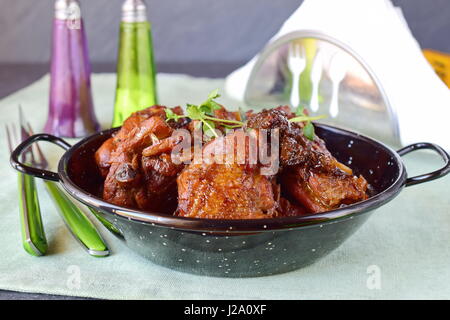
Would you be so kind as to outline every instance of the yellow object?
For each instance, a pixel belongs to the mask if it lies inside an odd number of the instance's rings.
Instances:
[[[450,89],[450,55],[448,54],[433,50],[427,49],[423,49],[423,53],[425,57],[429,62],[434,69],[437,74]]]

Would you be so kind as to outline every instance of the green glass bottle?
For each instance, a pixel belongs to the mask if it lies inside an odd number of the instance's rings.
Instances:
[[[156,79],[156,71],[154,62],[151,32],[151,25],[147,20],[146,7],[142,0],[126,0],[122,8],[122,19],[120,27],[120,33],[119,48],[117,68],[117,81],[114,114],[112,127],[121,126],[124,120],[132,113],[147,107],[157,104]]]

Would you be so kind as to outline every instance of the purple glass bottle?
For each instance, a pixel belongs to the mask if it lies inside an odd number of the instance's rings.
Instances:
[[[92,99],[90,79],[91,69],[88,55],[86,39],[78,1],[74,0],[56,0],[55,5],[55,16],[53,26],[53,37],[51,63],[51,75],[48,119],[43,131],[57,136],[70,137],[82,137],[99,130],[100,126],[95,116]]]

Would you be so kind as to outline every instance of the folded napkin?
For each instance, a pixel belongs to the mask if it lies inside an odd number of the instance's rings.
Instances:
[[[423,55],[419,45],[413,36],[402,14],[401,9],[396,7],[388,0],[343,0],[339,1],[327,0],[305,0],[302,4],[287,20],[282,26],[277,34],[269,41],[268,45],[280,37],[293,31],[306,30],[320,32],[344,43],[361,56],[380,81],[397,118],[400,132],[400,138],[403,145],[420,141],[435,142],[450,151],[450,132],[447,128],[450,114],[450,92],[443,82],[437,76]],[[258,58],[258,54],[245,65],[232,73],[227,77],[225,86],[227,94],[235,99],[242,101],[251,70]]]

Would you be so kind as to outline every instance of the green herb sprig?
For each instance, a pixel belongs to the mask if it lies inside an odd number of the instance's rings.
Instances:
[[[316,116],[312,117],[306,115],[304,106],[301,105],[297,108],[296,113],[296,117],[289,119],[290,122],[306,122],[303,128],[303,133],[305,137],[311,141],[315,140],[314,139],[315,133],[314,127],[311,121],[322,119],[326,117],[325,115]]]
[[[214,99],[221,97],[217,89],[209,94],[207,99],[199,105],[187,104],[186,113],[185,115],[176,115],[173,111],[169,109],[165,109],[166,115],[166,121],[172,120],[176,121],[181,118],[186,117],[190,118],[192,120],[199,120],[202,124],[204,133],[211,137],[219,137],[215,130],[216,130],[216,123],[218,123],[225,128],[230,129],[241,127],[245,124],[241,121],[215,118],[213,115],[215,110],[221,109],[221,107]]]
[[[223,119],[214,117],[214,111],[221,109],[221,106],[214,100],[220,97],[217,89],[209,93],[207,100],[198,105],[188,104],[187,103],[186,114],[182,115],[175,114],[171,109],[165,109],[166,117],[166,121],[173,120],[177,121],[181,118],[189,118],[192,120],[196,120],[200,121],[203,129],[203,132],[210,137],[218,137],[216,130],[216,123],[228,129],[238,128],[244,126],[243,121]],[[315,133],[311,121],[317,120],[327,117],[323,115],[311,117],[306,115],[305,110],[303,106],[299,106],[296,111],[296,117],[290,119],[289,122],[307,122],[303,128],[303,135],[313,142]]]

